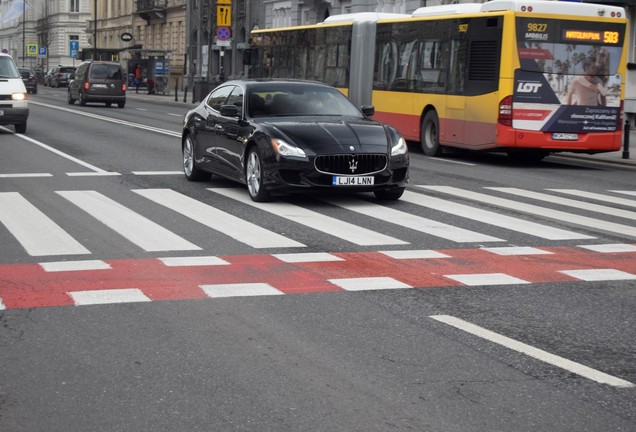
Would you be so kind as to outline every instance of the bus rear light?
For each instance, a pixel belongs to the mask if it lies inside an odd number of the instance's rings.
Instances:
[[[499,123],[505,126],[512,126],[512,116],[513,112],[512,101],[512,97],[510,95],[501,100],[499,107],[499,112],[498,123]]]

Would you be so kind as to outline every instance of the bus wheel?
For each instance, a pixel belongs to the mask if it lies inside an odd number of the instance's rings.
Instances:
[[[430,110],[425,115],[422,121],[421,128],[421,136],[420,140],[423,153],[429,156],[439,156],[442,152],[442,148],[439,143],[439,120],[435,110]]]

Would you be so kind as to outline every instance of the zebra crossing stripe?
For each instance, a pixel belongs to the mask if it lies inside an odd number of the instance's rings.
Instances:
[[[199,250],[200,248],[139,214],[116,202],[98,192],[97,191],[57,191],[57,193],[136,245],[147,251]]]
[[[628,207],[636,207],[636,201],[613,196],[589,192],[571,189],[548,189],[548,190],[560,193],[567,194],[600,201],[607,202],[614,204],[621,205]]]
[[[413,287],[390,277],[361,277],[359,278],[349,278],[329,279],[329,281],[347,291],[362,291],[373,290],[396,289],[407,289]]]
[[[468,286],[479,286],[502,285],[527,284],[530,282],[502,273],[488,273],[486,274],[466,274],[444,275],[444,277],[457,281]]]
[[[611,222],[552,209],[507,199],[501,198],[495,196],[448,186],[434,186],[418,185],[417,187],[424,189],[485,203],[522,212],[556,220],[571,224],[581,225],[589,229],[594,229],[624,235],[630,237],[636,238],[636,227]]]
[[[499,238],[468,230],[394,209],[366,201],[349,197],[337,199],[328,199],[326,202],[336,205],[347,210],[355,212],[417,231],[434,236],[459,243],[482,242],[498,242],[505,241]]]
[[[150,302],[151,300],[141,290],[132,288],[127,288],[125,289],[115,289],[93,290],[69,292],[67,293],[73,300],[76,306],[93,305],[140,302]]]
[[[34,256],[65,255],[75,255],[90,254],[91,252],[74,239],[58,225],[18,193],[14,192],[2,192],[0,196],[0,220],[24,248],[29,255]]]
[[[445,200],[431,196],[406,191],[401,200],[417,205],[452,214],[460,217],[478,221],[487,224],[519,232],[541,238],[552,240],[561,240],[590,239],[594,237],[541,224],[509,216],[503,214]]]
[[[138,194],[219,232],[249,246],[256,248],[299,247],[305,247],[305,245],[251,223],[211,206],[170,189],[139,189],[132,191]]]
[[[627,280],[636,280],[636,275],[618,270],[614,269],[581,269],[577,270],[563,270],[559,272],[584,281],[604,281]]]
[[[6,308],[2,300],[2,298],[0,298],[0,310],[5,310]]]
[[[106,270],[111,269],[111,266],[106,262],[99,260],[86,260],[82,261],[70,261],[48,262],[39,263],[45,272],[50,272],[77,271],[100,270]]]
[[[267,283],[239,283],[237,284],[225,284],[203,285],[200,287],[210,298],[233,297],[259,296],[274,295],[281,295],[285,294]]]
[[[610,190],[610,192],[618,193],[623,194],[634,196],[636,196],[636,191],[620,190]]]
[[[325,215],[299,206],[283,202],[261,203],[257,203],[250,200],[244,190],[235,188],[209,188],[208,190],[243,203],[322,232],[361,246],[384,245],[409,244],[407,242],[346,222]]]
[[[628,219],[636,220],[636,212],[629,211],[580,201],[542,193],[513,188],[488,187],[487,189],[494,190],[514,195],[533,199],[588,211],[600,213]]]

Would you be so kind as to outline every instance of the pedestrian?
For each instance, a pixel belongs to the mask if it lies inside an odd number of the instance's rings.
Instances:
[[[142,72],[141,65],[139,64],[137,64],[135,71],[135,79],[136,93],[139,93],[139,87],[142,81]]]

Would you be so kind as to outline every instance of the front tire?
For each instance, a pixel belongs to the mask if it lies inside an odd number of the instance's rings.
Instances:
[[[252,147],[249,151],[246,164],[245,171],[248,192],[251,199],[256,202],[266,202],[271,200],[271,196],[263,185],[263,168],[260,155],[256,147]]]
[[[27,124],[25,121],[24,123],[16,124],[14,125],[15,131],[16,133],[21,134],[22,134],[26,133],[27,128]]]
[[[405,187],[398,187],[400,188],[386,189],[382,189],[374,191],[375,196],[380,200],[389,201],[394,201],[399,199],[403,194],[405,190]]]
[[[438,156],[442,154],[442,147],[439,143],[439,121],[438,116],[435,110],[430,110],[425,115],[422,121],[420,136],[421,146],[424,153],[429,156]]]
[[[184,172],[186,177],[188,181],[201,181],[206,180],[210,178],[210,174],[205,172],[197,167],[194,146],[194,144],[190,135],[187,135],[185,139],[182,146],[183,164]]]

